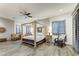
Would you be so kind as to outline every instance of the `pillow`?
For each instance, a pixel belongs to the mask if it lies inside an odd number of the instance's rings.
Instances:
[[[58,38],[58,35],[53,35],[54,40],[56,38]]]
[[[65,34],[61,34],[59,37],[59,39],[64,39],[66,35]]]
[[[44,34],[42,33],[38,33],[35,35],[41,36]]]

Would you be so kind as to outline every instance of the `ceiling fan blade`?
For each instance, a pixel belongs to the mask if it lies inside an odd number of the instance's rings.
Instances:
[[[23,9],[24,14],[26,14],[28,13],[24,10]]]
[[[32,13],[28,13],[25,15],[30,15]]]
[[[23,14],[27,14],[28,13],[24,10],[20,11],[19,13]]]
[[[32,13],[27,13],[27,11],[23,10],[19,12],[21,15],[22,17],[22,15],[26,17],[24,18],[30,17],[31,18],[33,17],[29,15]]]
[[[31,16],[27,16],[31,18],[33,17]]]

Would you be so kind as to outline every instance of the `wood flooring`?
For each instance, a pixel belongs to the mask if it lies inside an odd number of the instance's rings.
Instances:
[[[35,48],[31,46],[22,44],[20,40],[16,41],[10,41],[4,42],[0,42],[0,56],[78,56],[79,54],[78,54],[73,50],[71,46],[66,46],[62,48],[52,45],[54,44],[49,45],[45,43],[44,43],[40,45],[36,48]]]

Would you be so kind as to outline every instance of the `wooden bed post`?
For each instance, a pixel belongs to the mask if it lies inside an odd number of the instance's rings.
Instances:
[[[36,21],[34,21],[33,25],[34,23],[34,49],[36,46]]]

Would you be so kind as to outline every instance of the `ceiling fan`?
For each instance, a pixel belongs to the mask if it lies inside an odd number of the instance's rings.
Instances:
[[[21,15],[25,16],[25,18],[30,17],[28,18],[32,18],[31,13],[26,12],[28,11],[23,10],[19,12]]]

